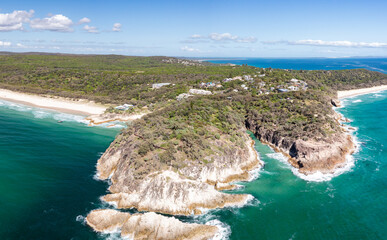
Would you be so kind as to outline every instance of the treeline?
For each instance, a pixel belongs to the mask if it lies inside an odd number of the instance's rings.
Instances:
[[[235,67],[196,63],[192,66],[187,66],[178,62],[164,62],[170,58],[163,57],[129,57],[110,55],[105,56],[61,55],[2,55],[0,59],[0,87],[15,90],[41,94],[53,94],[65,97],[76,98],[85,98],[104,103],[128,103],[136,105],[144,105],[173,99],[188,88],[197,86],[199,82],[219,81],[227,77],[248,74],[254,74],[257,70],[252,67]],[[152,89],[152,83],[168,82],[173,84],[156,90]]]

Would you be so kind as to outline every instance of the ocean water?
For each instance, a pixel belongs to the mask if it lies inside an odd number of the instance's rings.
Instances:
[[[208,61],[215,63],[231,63],[239,65],[243,64],[247,64],[251,66],[259,67],[264,68],[273,68],[303,70],[337,70],[348,69],[363,68],[371,70],[380,72],[387,73],[387,58],[303,58],[280,59],[260,58],[241,58],[235,59],[212,59]]]
[[[180,217],[182,221],[204,223],[218,226],[222,230],[215,240],[226,239],[267,239],[274,240],[303,239],[307,240],[322,239],[387,239],[387,147],[387,91],[354,97],[344,100],[344,107],[336,110],[354,121],[349,124],[357,129],[353,134],[359,142],[359,151],[353,155],[354,165],[347,171],[327,181],[307,181],[295,175],[282,156],[256,140],[256,149],[265,164],[256,180],[246,183],[239,183],[244,187],[231,193],[250,193],[255,199],[243,208],[231,208],[209,211],[206,215],[191,217]],[[96,162],[120,130],[101,127],[88,127],[82,117],[29,107],[0,100],[0,239],[104,239],[118,236],[97,234],[84,224],[84,218],[89,211],[104,206],[98,198],[107,192],[108,183],[94,180]],[[324,67],[325,63],[299,62],[285,62],[278,60],[282,65],[270,64],[274,68],[293,68],[312,69],[313,63],[316,69],[341,69]],[[386,60],[379,60],[378,64],[360,61],[362,64],[387,71]]]
[[[203,222],[214,220],[223,223],[226,239],[303,239],[307,240],[322,239],[387,239],[387,126],[387,91],[380,93],[374,93],[355,97],[344,100],[344,107],[337,110],[353,121],[350,125],[357,129],[353,134],[359,143],[359,150],[353,155],[354,166],[349,170],[327,181],[320,182],[306,181],[296,176],[285,162],[283,156],[256,140],[256,148],[265,164],[265,166],[257,180],[247,183],[243,183],[244,188],[234,192],[251,194],[258,200],[243,208],[233,208],[213,211],[199,220]]]
[[[91,210],[101,205],[99,197],[106,193],[107,183],[94,180],[95,166],[99,157],[109,145],[120,129],[110,129],[99,127],[89,127],[82,121],[83,117],[55,112],[29,107],[0,100],[0,239],[95,239],[100,237],[82,223],[83,217]],[[60,119],[63,123],[57,123]]]

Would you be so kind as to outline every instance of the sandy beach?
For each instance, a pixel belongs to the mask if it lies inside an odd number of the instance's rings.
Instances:
[[[101,104],[97,104],[93,102],[84,99],[74,100],[58,97],[53,96],[47,97],[25,93],[16,92],[4,89],[0,89],[0,99],[14,102],[36,107],[50,109],[73,114],[84,115],[89,115],[102,114],[107,107]]]
[[[358,89],[342,91],[338,91],[337,94],[339,99],[347,98],[349,97],[353,97],[359,95],[376,92],[380,91],[387,90],[387,85],[380,85],[382,86],[377,86],[375,87]]]

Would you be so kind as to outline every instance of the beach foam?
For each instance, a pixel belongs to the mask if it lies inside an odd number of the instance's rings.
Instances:
[[[0,99],[8,100],[11,101],[20,102],[26,105],[37,106],[42,108],[55,109],[59,109],[73,113],[81,113],[86,115],[97,114],[102,114],[107,107],[84,99],[79,99],[75,100],[58,97],[50,96],[43,96],[12,91],[4,89],[0,89]]]
[[[0,100],[0,107],[20,112],[24,112],[29,113],[35,118],[40,119],[51,119],[62,122],[76,122],[87,125],[89,121],[84,119],[84,116],[76,115],[74,114],[64,113],[52,110],[39,108],[37,107],[32,107],[17,103],[10,102],[5,100]],[[98,127],[121,128],[125,127],[123,123],[116,121],[118,122],[106,123],[96,126]]]
[[[229,239],[230,233],[231,235],[231,230],[230,226],[216,219],[206,222],[205,225],[208,225],[215,226],[219,229],[218,231],[215,235],[211,240],[225,240]]]
[[[86,218],[84,216],[80,215],[79,214],[76,218],[76,221],[82,223],[82,225],[86,225]]]

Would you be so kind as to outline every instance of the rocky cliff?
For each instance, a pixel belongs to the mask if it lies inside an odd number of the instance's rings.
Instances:
[[[207,158],[212,160],[205,164],[201,164],[191,159],[180,159],[181,163],[179,169],[163,165],[156,161],[150,161],[142,164],[132,159],[132,153],[137,149],[135,135],[117,145],[115,141],[99,160],[97,166],[99,179],[110,179],[112,184],[109,188],[110,194],[104,196],[103,200],[114,204],[119,208],[135,208],[141,211],[151,211],[169,214],[179,214],[188,215],[194,213],[201,213],[202,209],[210,209],[235,205],[242,205],[249,199],[249,195],[239,195],[222,193],[217,190],[234,188],[229,182],[249,179],[249,171],[261,165],[253,145],[253,141],[245,134],[244,138],[247,144],[243,148],[217,140],[213,142],[213,146],[223,146],[224,155],[216,154]]]
[[[343,167],[346,163],[346,155],[354,153],[355,146],[350,135],[345,132],[342,128],[331,129],[332,133],[326,137],[317,139],[312,138],[307,140],[297,139],[286,137],[282,137],[279,132],[274,129],[276,128],[268,129],[258,125],[253,119],[247,119],[246,124],[255,134],[258,139],[274,148],[277,152],[281,152],[287,157],[289,162],[293,167],[298,168],[300,173],[307,175],[312,174],[318,171],[324,173],[332,173],[335,169]],[[337,114],[333,114],[332,116],[328,115],[326,117],[332,119],[338,127],[341,125],[338,121],[341,117]]]
[[[172,240],[176,239],[199,240],[210,239],[216,234],[218,230],[215,226],[184,223],[172,217],[166,217],[155,213],[133,214],[125,213],[110,209],[105,209],[101,210],[94,210],[87,216],[86,220],[87,224],[97,231],[102,232],[107,232],[120,231],[122,237],[136,240],[145,239],[153,240],[158,239]]]
[[[175,215],[183,215],[200,214],[208,209],[221,208],[232,206],[242,206],[253,197],[245,194],[229,194],[218,191],[236,187],[230,182],[247,180],[251,177],[249,171],[259,167],[262,165],[254,148],[254,143],[245,132],[243,136],[245,144],[241,147],[231,143],[222,138],[210,142],[217,150],[211,155],[206,157],[205,163],[192,159],[179,159],[179,153],[175,153],[181,168],[175,168],[159,161],[138,162],[133,157],[135,152],[138,148],[138,137],[134,134],[128,138],[123,139],[117,138],[99,160],[97,166],[99,179],[111,179],[110,193],[102,197],[103,200],[112,204],[121,209],[134,208],[140,211],[147,211]],[[111,224],[116,227],[116,220],[121,215],[117,213]],[[102,230],[89,221],[88,222],[97,232]],[[88,217],[94,216],[92,211]],[[103,212],[97,214],[105,214]]]

